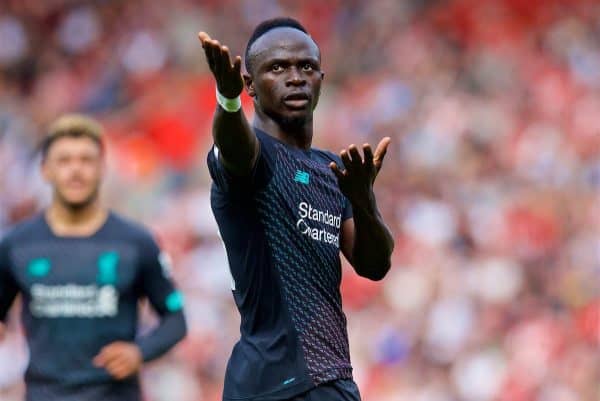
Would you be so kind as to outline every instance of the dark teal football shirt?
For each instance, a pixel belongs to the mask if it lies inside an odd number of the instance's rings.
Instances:
[[[260,146],[258,159],[251,176],[241,178],[230,175],[219,161],[218,148],[213,147],[208,156],[208,165],[212,177],[211,204],[227,253],[233,280],[233,295],[241,316],[241,338],[234,348],[227,367],[223,399],[228,400],[278,400],[292,397],[325,382],[352,377],[345,317],[340,296],[341,269],[339,240],[343,222],[352,216],[350,204],[338,187],[337,179],[328,166],[332,160],[342,166],[341,160],[332,153],[316,149],[302,150],[290,147],[261,131],[255,130]]]
[[[23,298],[22,319],[29,348],[30,360],[25,376],[27,401],[93,401],[102,400],[135,401],[141,399],[137,375],[122,381],[115,381],[105,370],[94,366],[92,360],[105,345],[115,341],[136,341],[141,349],[144,360],[150,360],[164,353],[185,335],[186,327],[182,312],[183,302],[170,277],[168,262],[150,234],[142,227],[111,212],[106,222],[94,235],[86,237],[61,237],[54,235],[42,215],[18,225],[0,243],[0,320],[4,320],[7,312],[17,293],[21,293]],[[146,336],[135,338],[138,319],[138,301],[146,296],[161,318],[159,326]]]

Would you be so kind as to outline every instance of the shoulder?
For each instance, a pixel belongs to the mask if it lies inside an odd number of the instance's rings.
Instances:
[[[120,237],[133,242],[143,245],[154,244],[155,242],[154,236],[150,230],[143,224],[113,211],[111,211],[109,215],[108,228],[110,232],[116,234]]]
[[[45,224],[43,214],[40,213],[30,218],[22,221],[11,228],[3,235],[0,244],[6,246],[10,243],[21,241],[30,241],[44,234],[45,230]]]
[[[311,149],[316,157],[321,160],[327,164],[331,163],[329,162],[334,162],[340,166],[343,166],[343,163],[340,157],[334,153],[333,152],[317,148],[311,148]]]
[[[279,145],[284,148],[286,147],[280,141],[267,133],[255,127],[254,126],[254,131],[259,142],[260,146],[260,150],[261,154],[271,153],[275,151]]]

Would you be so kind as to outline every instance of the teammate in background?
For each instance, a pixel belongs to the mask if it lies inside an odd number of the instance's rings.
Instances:
[[[100,203],[99,192],[104,170],[104,151],[99,124],[85,116],[69,115],[58,119],[51,127],[42,145],[42,174],[53,190],[52,202],[44,213],[18,225],[0,243],[0,340],[5,330],[3,322],[16,294],[21,292],[23,300],[22,318],[30,353],[30,361],[25,375],[26,401],[111,401],[139,401],[141,397],[137,374],[142,364],[163,354],[184,337],[186,331],[181,294],[175,288],[169,274],[168,261],[147,230],[107,209]],[[136,338],[138,315],[138,301],[146,296],[160,317],[159,325],[146,335]]]
[[[318,101],[323,74],[320,67],[320,50],[301,24],[290,18],[279,18],[260,23],[249,40],[245,54],[246,73],[242,76],[240,56],[231,61],[228,48],[201,31],[199,37],[217,86],[217,105],[212,130],[215,144],[208,155],[208,166],[212,177],[211,204],[226,249],[232,275],[233,296],[241,315],[241,338],[234,348],[226,371],[223,400],[360,400],[359,391],[352,378],[345,318],[339,289],[341,277],[340,249],[359,275],[374,280],[381,280],[390,268],[393,239],[378,211],[373,190],[373,183],[382,164],[390,138],[384,138],[373,153],[368,143],[362,146],[364,158],[354,144],[341,152],[341,159],[332,153],[311,147],[313,135],[313,111]],[[255,118],[251,127],[240,107],[240,94],[245,86],[254,101]]]

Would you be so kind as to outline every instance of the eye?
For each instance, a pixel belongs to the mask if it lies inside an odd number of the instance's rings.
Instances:
[[[85,164],[92,164],[95,162],[95,158],[91,155],[84,155],[81,157],[81,161]]]
[[[308,72],[308,71],[312,71],[314,69],[312,64],[308,63],[306,63],[302,65],[302,70]]]
[[[283,67],[279,64],[273,64],[271,67],[271,71],[275,72],[279,72],[283,71]]]

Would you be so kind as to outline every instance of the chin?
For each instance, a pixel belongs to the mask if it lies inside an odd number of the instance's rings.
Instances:
[[[285,129],[296,130],[304,127],[307,122],[309,122],[309,116],[305,113],[297,115],[290,115],[282,116],[278,119],[278,123]]]
[[[77,200],[68,200],[64,202],[67,207],[72,210],[80,210],[85,208],[91,204],[93,203],[93,199],[86,199],[81,201]]]
[[[93,203],[96,199],[96,194],[95,192],[91,194],[87,194],[83,196],[79,195],[75,196],[60,196],[62,203],[68,208],[72,210],[79,210],[84,208],[88,206]]]

